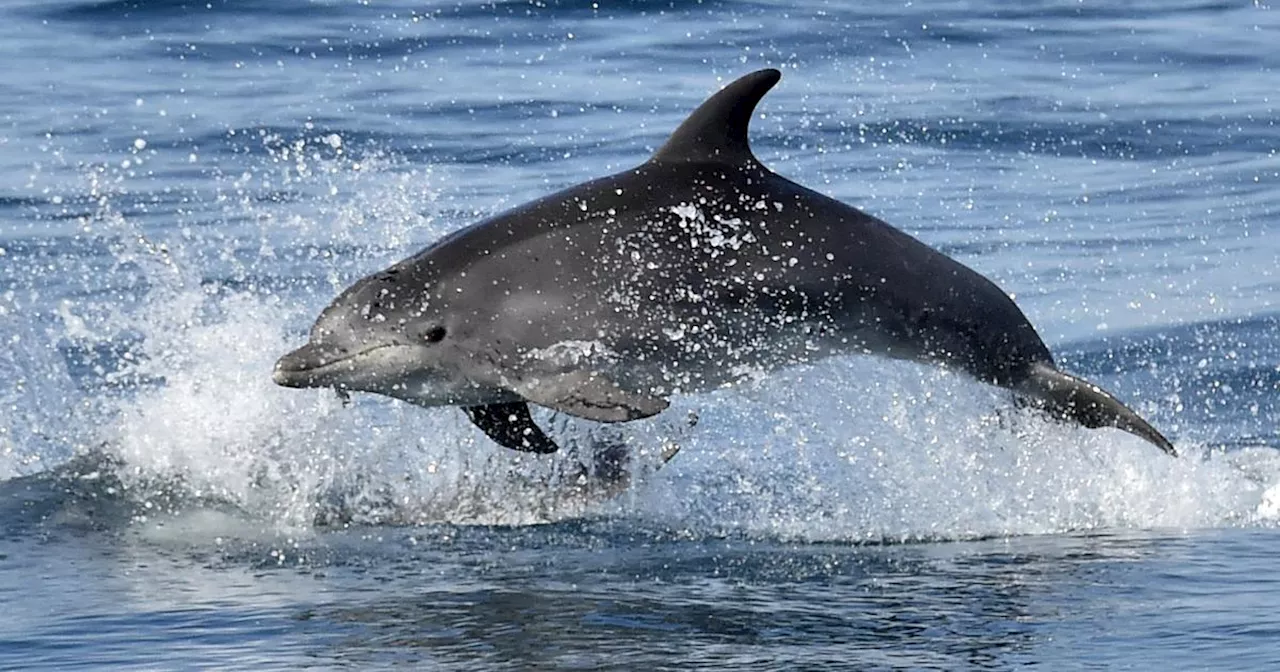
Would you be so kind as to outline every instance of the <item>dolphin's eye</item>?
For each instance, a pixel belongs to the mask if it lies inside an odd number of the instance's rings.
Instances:
[[[423,337],[428,343],[437,343],[441,341],[445,338],[447,332],[445,327],[441,325],[437,325],[426,331]]]

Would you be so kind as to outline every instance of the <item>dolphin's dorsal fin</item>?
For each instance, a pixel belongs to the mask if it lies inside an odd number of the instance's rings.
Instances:
[[[659,162],[707,162],[744,163],[756,161],[748,142],[748,127],[755,108],[764,95],[781,79],[781,72],[775,69],[764,69],[741,77],[714,94],[689,116],[654,155],[652,160]]]

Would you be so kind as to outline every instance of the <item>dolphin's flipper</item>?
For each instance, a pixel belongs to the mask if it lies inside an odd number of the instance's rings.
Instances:
[[[489,437],[500,445],[510,449],[544,454],[557,452],[559,446],[543,432],[533,421],[527,404],[523,402],[511,402],[463,407],[465,412],[471,421]]]
[[[1115,427],[1147,440],[1171,456],[1178,456],[1171,442],[1136,413],[1124,405],[1103,389],[1089,382],[1062,372],[1044,363],[1031,364],[1030,375],[1014,387],[1015,391],[1023,395],[1032,405],[1061,418],[1074,421],[1088,428]]]
[[[538,376],[516,386],[515,391],[529,401],[576,417],[607,423],[624,422],[653,416],[666,409],[670,403],[662,398],[624,390],[598,371],[578,370],[565,373]]]

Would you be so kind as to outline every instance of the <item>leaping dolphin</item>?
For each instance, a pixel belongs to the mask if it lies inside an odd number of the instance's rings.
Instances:
[[[459,406],[486,435],[509,449],[547,453],[558,448],[530,418],[529,403],[599,422],[623,422],[653,416],[667,408],[670,395],[716,389],[748,375],[844,353],[868,353],[941,365],[1015,392],[1020,399],[1057,416],[1093,428],[1109,426],[1131,432],[1175,456],[1174,446],[1145,420],[1096,385],[1058,370],[1049,350],[1009,295],[980,274],[870,215],[786,179],[762,165],[748,145],[748,126],[758,102],[781,78],[779,70],[766,69],[743,76],[706,100],[649,160],[635,168],[566,189],[457,231],[401,263],[357,281],[320,314],[305,345],[279,359],[273,375],[278,385],[374,392],[425,406]]]

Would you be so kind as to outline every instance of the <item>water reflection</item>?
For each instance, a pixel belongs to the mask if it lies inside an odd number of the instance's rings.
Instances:
[[[747,540],[671,541],[562,550],[541,548],[534,566],[524,564],[518,538],[506,553],[496,543],[488,560],[463,572],[424,565],[412,593],[381,594],[357,605],[333,605],[315,616],[347,626],[362,626],[331,655],[370,664],[405,659],[461,668],[528,667],[582,668],[695,666],[705,668],[849,667],[892,666],[999,667],[1034,659],[1036,647],[1052,639],[1052,625],[1080,611],[1096,611],[1108,598],[1105,575],[1119,565],[1137,562],[1172,543],[1168,538],[1138,535],[1048,537],[963,543],[873,547],[797,546]]]

